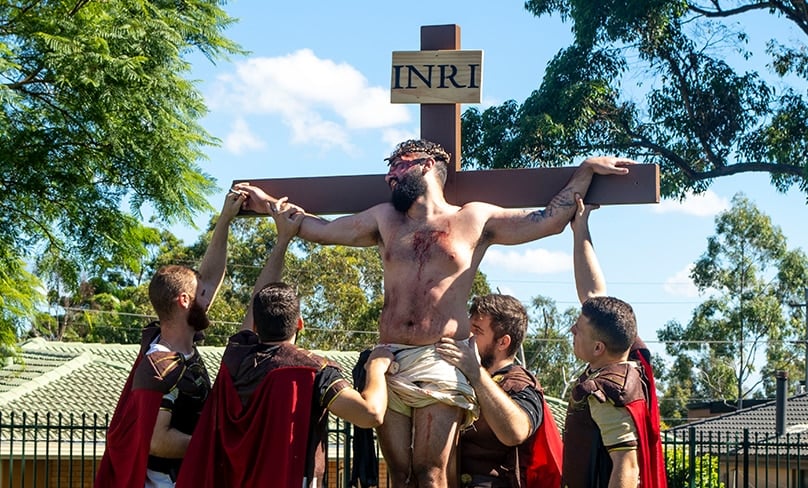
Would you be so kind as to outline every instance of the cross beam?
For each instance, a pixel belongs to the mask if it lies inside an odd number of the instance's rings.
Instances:
[[[555,194],[563,188],[575,171],[575,167],[460,171],[461,138],[460,103],[443,104],[421,104],[421,137],[441,144],[451,155],[444,194],[449,203],[460,205],[473,201],[481,201],[509,208],[529,208],[546,206]],[[248,181],[275,197],[288,196],[289,200],[314,214],[338,214],[355,213],[390,199],[390,189],[385,183],[383,174],[369,175],[274,179],[235,180],[232,184]],[[586,197],[587,203],[605,204],[659,203],[659,169],[657,165],[643,165],[631,166],[629,175],[617,176],[595,176]],[[460,49],[460,28],[456,24],[421,27],[421,50]]]

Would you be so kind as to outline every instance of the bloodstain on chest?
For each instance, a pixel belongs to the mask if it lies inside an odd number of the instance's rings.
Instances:
[[[416,232],[413,236],[412,247],[416,262],[418,263],[418,274],[420,276],[424,266],[432,256],[434,247],[435,249],[436,245],[438,249],[448,249],[449,239],[449,235],[447,231],[437,230],[432,230],[428,231],[422,231]]]

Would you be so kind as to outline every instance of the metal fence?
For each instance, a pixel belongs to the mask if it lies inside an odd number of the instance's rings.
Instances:
[[[747,429],[740,433],[717,432],[681,427],[664,433],[664,444],[670,488],[808,488],[808,434],[789,434],[778,436],[750,433]],[[97,464],[104,451],[104,441],[108,418],[95,415],[70,416],[0,414],[0,488],[35,488],[92,487]],[[328,470],[323,486],[327,488],[346,488],[350,486],[352,459],[352,427],[333,418],[329,435]],[[383,460],[379,466],[379,488],[388,486]]]
[[[729,432],[713,431],[684,426],[666,432],[664,446],[669,484],[671,488],[686,488],[690,487],[709,488],[808,488],[808,437],[805,433],[777,435],[771,433],[751,432],[747,428],[740,432]]]

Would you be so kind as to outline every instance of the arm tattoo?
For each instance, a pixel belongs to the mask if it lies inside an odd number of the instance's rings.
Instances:
[[[538,222],[544,219],[545,217],[545,211],[543,210],[538,210],[538,209],[526,215],[531,222]]]
[[[555,195],[545,210],[547,217],[551,217],[556,213],[560,211],[568,211],[571,207],[573,210],[577,205],[574,198],[574,193],[569,189],[564,189],[556,195]]]
[[[564,189],[554,196],[545,209],[541,210],[536,210],[526,215],[531,222],[538,222],[544,219],[551,219],[561,211],[569,211],[570,208],[574,209],[577,205],[574,198],[574,193],[568,189]],[[572,218],[571,214],[568,218]]]

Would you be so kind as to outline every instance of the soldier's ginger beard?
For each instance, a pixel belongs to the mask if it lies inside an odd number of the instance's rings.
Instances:
[[[201,331],[209,327],[210,323],[205,310],[196,299],[192,303],[188,313],[187,322],[194,330]]]

